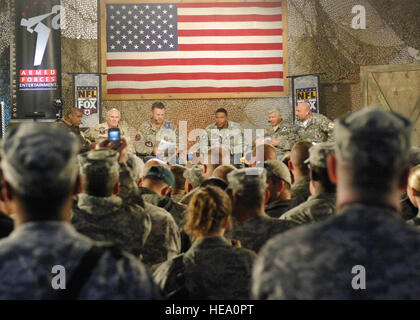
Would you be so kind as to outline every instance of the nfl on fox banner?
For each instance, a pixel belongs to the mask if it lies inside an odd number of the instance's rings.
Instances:
[[[15,57],[11,61],[15,60],[14,75],[12,110],[12,119],[25,119],[33,117],[38,114],[40,119],[55,119],[59,110],[55,103],[56,99],[61,99],[61,28],[63,8],[60,4],[60,0],[45,0],[36,2],[24,0],[14,0],[15,30]]]
[[[90,73],[73,74],[74,78],[75,107],[81,109],[84,115],[80,127],[83,128],[89,128],[94,126],[100,122],[101,111],[100,108],[101,94],[100,90],[101,86],[100,74]]]

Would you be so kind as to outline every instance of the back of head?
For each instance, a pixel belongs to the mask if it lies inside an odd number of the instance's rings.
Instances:
[[[228,179],[229,187],[233,195],[236,195],[241,205],[252,210],[257,209],[261,206],[264,201],[265,197],[265,191],[267,186],[266,181],[266,173],[264,169],[260,168],[246,168],[242,169],[235,170],[228,174],[227,179]]]
[[[213,177],[219,178],[227,182],[227,176],[228,174],[236,169],[234,166],[230,165],[221,165],[214,170],[212,176]]]
[[[174,188],[180,190],[184,190],[185,186],[185,180],[184,173],[186,170],[187,169],[183,166],[176,164],[170,166],[170,169],[175,179]]]
[[[228,187],[228,185],[226,181],[219,178],[213,177],[211,177],[207,179],[199,186],[202,188],[209,186],[214,186],[224,190]]]
[[[115,150],[109,149],[98,149],[96,150],[92,150],[78,156],[80,168],[80,172],[82,175],[82,186],[83,192],[95,197],[107,197],[112,195],[116,184],[119,180],[119,171],[120,167],[118,163],[118,154]]]
[[[307,176],[309,173],[309,169],[307,165],[306,163],[305,165],[305,160],[309,158],[309,150],[312,146],[312,143],[307,141],[298,141],[293,147],[291,151],[290,160],[292,161],[294,169],[300,171],[303,175]]]
[[[207,157],[204,157],[203,162],[207,167],[207,175],[211,175],[215,169],[221,165],[226,164],[230,164],[230,153],[228,149],[228,148],[221,146],[213,146],[209,148],[208,147]]]
[[[335,153],[340,162],[344,163],[350,166],[352,170],[352,185],[362,190],[369,190],[381,193],[390,191],[393,184],[407,167],[410,144],[412,126],[408,120],[398,114],[386,111],[378,107],[369,107],[342,117],[336,120],[335,131],[336,144],[335,145]]]
[[[201,184],[205,179],[205,178],[202,165],[192,165],[192,166],[186,169],[183,174],[183,177],[191,183],[192,187],[195,188],[201,185]]]
[[[291,175],[289,170],[287,166],[282,162],[278,160],[269,160],[264,163],[264,167],[266,171],[267,175],[267,179],[274,181],[272,182],[276,182],[280,180],[287,182],[287,183],[289,190],[292,183]]]
[[[193,235],[194,237],[207,236],[219,231],[223,227],[223,223],[228,216],[230,216],[232,210],[231,201],[228,195],[222,189],[212,186],[208,186],[198,190],[194,195],[189,204],[186,219],[185,231],[189,234]]]
[[[10,128],[2,143],[2,158],[1,165],[5,179],[10,185],[22,202],[31,220],[51,219],[47,214],[57,209],[64,199],[72,193],[78,172],[77,160],[76,156],[79,148],[78,140],[64,128],[42,123],[29,123]]]
[[[277,152],[275,148],[272,145],[268,144],[259,144],[261,145],[257,145],[253,153],[254,157],[256,157],[255,162],[256,163],[261,163],[270,160],[277,160]]]
[[[156,158],[153,158],[145,162],[142,173],[143,177],[145,176],[152,166],[158,165],[161,166],[168,168],[170,167],[165,162],[161,160]]]
[[[128,156],[127,165],[130,170],[130,175],[133,180],[137,182],[141,179],[143,172],[144,167],[145,165],[143,161],[138,157],[134,155],[130,154],[128,154]]]
[[[312,146],[309,150],[309,158],[304,162],[309,165],[310,171],[309,177],[313,181],[319,182],[323,190],[322,192],[334,193],[336,189],[335,184],[331,183],[328,175],[327,166],[327,160],[329,155],[334,154],[334,143],[330,142],[324,142]]]

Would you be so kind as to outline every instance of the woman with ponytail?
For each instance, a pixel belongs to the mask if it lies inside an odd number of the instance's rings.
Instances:
[[[232,246],[232,242],[224,237],[225,231],[230,229],[230,223],[232,207],[230,198],[221,188],[209,186],[198,191],[190,201],[186,218],[185,230],[194,240],[190,249],[184,254],[178,256],[166,262],[157,269],[154,274],[155,280],[167,297],[175,299],[208,299],[213,300],[224,299],[249,299],[250,282],[253,262],[256,255],[253,251],[237,247],[240,245]]]

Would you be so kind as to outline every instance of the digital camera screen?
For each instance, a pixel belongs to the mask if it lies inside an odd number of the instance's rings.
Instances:
[[[118,131],[109,131],[109,140],[112,141],[116,141],[120,140],[120,132]]]

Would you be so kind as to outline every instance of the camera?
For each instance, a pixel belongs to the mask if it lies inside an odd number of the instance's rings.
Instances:
[[[118,128],[109,128],[108,131],[108,140],[111,142],[115,142],[114,146],[111,148],[115,150],[119,148],[121,144],[120,141],[120,129]]]

